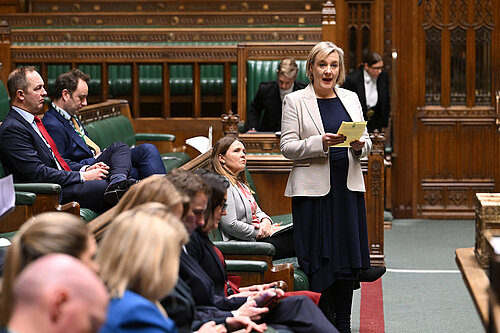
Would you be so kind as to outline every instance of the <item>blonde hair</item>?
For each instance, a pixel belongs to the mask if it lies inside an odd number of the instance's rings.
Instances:
[[[297,76],[298,71],[298,67],[294,59],[284,59],[279,63],[277,71],[278,75],[282,75],[290,79],[295,79]]]
[[[324,41],[317,44],[312,48],[308,56],[306,64],[306,74],[308,78],[311,82],[314,82],[314,79],[312,71],[312,67],[315,63],[318,58],[323,59],[329,56],[332,52],[336,52],[339,56],[339,74],[335,83],[340,85],[344,83],[346,76],[345,72],[344,55],[344,51],[339,47],[333,43],[328,41]]]
[[[126,288],[154,302],[166,296],[173,288],[177,280],[180,254],[181,247],[188,241],[188,235],[182,222],[170,212],[165,205],[158,203],[148,203],[122,213],[116,217],[102,241],[97,256],[97,260],[101,268],[99,274],[108,288],[111,297],[122,297]]]
[[[97,238],[101,238],[103,233],[116,216],[125,211],[148,202],[158,202],[163,204],[170,208],[181,202],[185,204],[189,203],[189,198],[185,195],[181,194],[165,175],[152,175],[142,180],[133,186],[126,192],[117,205],[88,223],[91,232],[95,233]]]
[[[88,246],[90,231],[82,220],[74,215],[60,212],[46,212],[33,217],[23,224],[12,240],[11,245],[7,250],[3,275],[1,304],[0,325],[6,325],[11,315],[13,298],[12,290],[14,281],[21,271],[30,263],[36,259],[50,253],[63,253],[74,257],[79,258]]]
[[[214,145],[209,163],[209,169],[224,176],[230,180],[231,184],[236,185],[238,180],[242,182],[248,186],[246,176],[244,171],[238,175],[234,175],[227,167],[221,164],[219,160],[219,155],[225,155],[230,147],[235,141],[240,141],[235,137],[225,136],[218,140],[215,145]]]

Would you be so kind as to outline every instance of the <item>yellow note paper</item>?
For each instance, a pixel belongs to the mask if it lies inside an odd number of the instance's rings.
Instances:
[[[359,140],[365,129],[367,122],[347,122],[343,121],[337,133],[338,134],[342,134],[348,138],[342,143],[336,145],[333,147],[350,147],[350,143],[353,141]]]

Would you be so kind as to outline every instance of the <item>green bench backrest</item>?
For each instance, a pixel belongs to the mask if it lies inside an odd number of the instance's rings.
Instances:
[[[132,92],[132,66],[129,64],[110,64],[108,68],[108,75],[109,93],[111,98],[130,95]],[[162,64],[139,64],[139,86],[140,94],[146,96],[155,96],[162,95],[163,91],[163,68]],[[174,64],[170,66],[170,93],[173,96],[184,95],[191,95],[193,92],[193,64]],[[201,87],[203,95],[222,95],[224,87],[224,76],[222,64],[202,64],[200,67]],[[90,75],[89,88],[89,96],[99,95],[101,90],[101,65],[97,64],[80,64],[78,67],[84,72]],[[48,71],[47,84],[49,96],[53,96],[55,80],[61,74],[70,70],[70,64],[50,64],[46,66]],[[231,87],[232,93],[237,93],[237,64],[231,65]]]
[[[89,92],[88,93],[89,96],[96,96],[100,95],[101,89],[101,66],[97,64],[82,64],[78,66],[78,68],[85,73],[89,74],[90,78],[88,85]]]
[[[132,73],[130,65],[120,65],[110,64],[108,67],[108,79],[110,98],[113,97],[129,95],[131,94],[132,86]]]
[[[272,81],[277,79],[277,75],[276,71],[281,60],[247,60],[247,67],[246,71],[247,75],[247,111],[251,102],[255,96],[258,90],[260,82]],[[298,67],[297,81],[308,82],[310,81],[307,79],[305,67],[306,60],[296,60]]]
[[[2,81],[0,81],[0,122],[4,121],[3,120],[7,115],[10,109],[9,95],[6,87]]]
[[[104,119],[86,124],[85,127],[90,138],[94,141],[101,147],[107,147],[115,142],[123,142],[130,146],[135,145],[136,142],[135,135],[131,122],[126,116],[121,115]]]

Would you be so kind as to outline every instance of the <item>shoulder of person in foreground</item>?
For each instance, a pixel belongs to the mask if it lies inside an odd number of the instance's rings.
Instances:
[[[161,312],[155,304],[138,294],[127,289],[122,298],[115,298],[111,299],[109,307],[107,320],[101,329],[100,333],[133,332],[137,331],[158,332],[176,332],[175,323],[164,315]]]

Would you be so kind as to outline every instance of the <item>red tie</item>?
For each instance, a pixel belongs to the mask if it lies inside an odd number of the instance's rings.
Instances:
[[[45,128],[40,118],[36,116],[34,118],[36,124],[45,140],[47,141],[51,148],[54,155],[61,166],[65,171],[71,171],[70,167],[69,166],[61,156],[58,151],[56,146],[53,140],[48,133]]]

